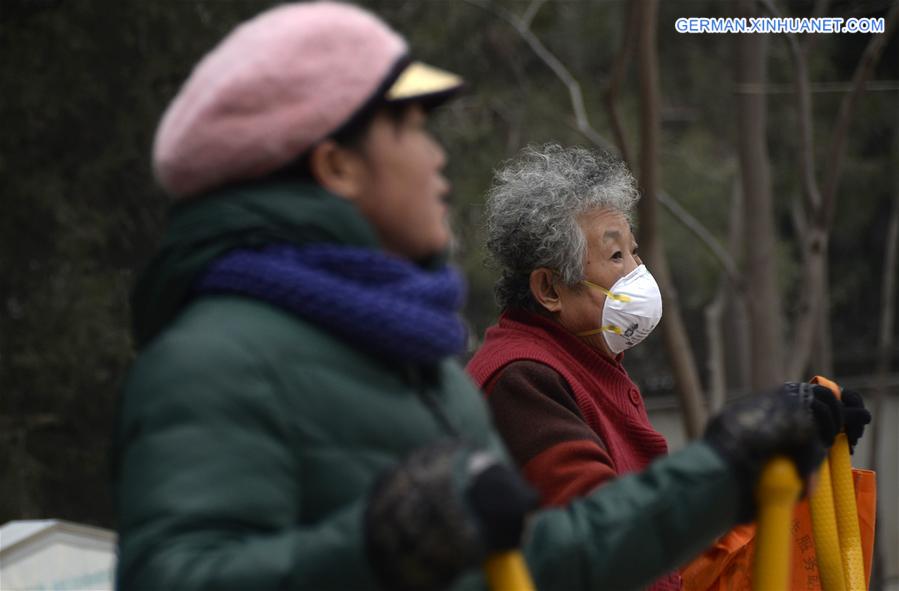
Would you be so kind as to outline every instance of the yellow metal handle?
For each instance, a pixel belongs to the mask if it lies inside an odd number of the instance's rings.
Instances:
[[[840,542],[837,527],[829,462],[825,459],[818,473],[818,483],[811,495],[809,500],[819,574],[823,591],[845,591],[845,582],[840,551]]]
[[[829,452],[829,481],[825,491],[831,498],[833,516],[826,527],[828,535],[837,536],[833,544],[837,549],[843,587],[824,587],[825,591],[844,589],[848,591],[865,591],[866,581],[856,501],[848,442],[845,433],[839,433]],[[816,376],[809,382],[828,387],[839,400],[841,396],[841,389],[838,384],[821,376]],[[832,548],[828,548],[827,562],[835,561]],[[818,548],[819,571],[821,570],[822,556]],[[816,521],[814,504],[812,508],[813,528]],[[819,544],[817,528],[815,529],[816,550]],[[824,482],[821,482],[820,489],[824,489]]]
[[[830,451],[829,456],[833,493],[843,570],[847,591],[865,591],[866,581],[856,500],[851,469],[851,463],[847,437],[844,433],[839,433]]]
[[[789,587],[791,558],[791,520],[795,503],[801,491],[801,482],[792,462],[785,457],[776,457],[770,461],[763,471],[756,489],[756,498],[759,508],[758,527],[756,537],[756,553],[754,559],[753,586],[754,591],[787,591]]]
[[[492,591],[535,591],[534,585],[522,555],[520,551],[508,551],[496,554],[488,558],[484,565],[484,569],[487,577],[489,586]]]

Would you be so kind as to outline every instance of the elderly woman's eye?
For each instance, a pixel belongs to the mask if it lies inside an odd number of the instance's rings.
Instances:
[[[624,256],[623,255],[621,251],[616,251],[612,256],[611,258],[614,260],[620,259]]]

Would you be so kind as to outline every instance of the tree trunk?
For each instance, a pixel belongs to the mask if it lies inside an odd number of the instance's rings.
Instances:
[[[749,354],[748,349],[747,325],[745,321],[745,314],[738,313],[746,305],[741,292],[741,286],[726,274],[722,273],[714,300],[706,309],[709,380],[709,414],[717,413],[727,402],[728,383],[736,381],[738,389],[748,388],[749,370],[744,367]],[[728,252],[736,260],[743,240],[742,198],[738,179],[735,179],[732,190],[728,226]],[[728,371],[729,365],[733,367],[733,371]],[[729,376],[737,374],[736,380]]]
[[[644,252],[665,299],[665,311],[662,321],[663,336],[683,409],[687,438],[695,438],[700,434],[705,422],[702,391],[695,360],[680,311],[677,296],[664,253],[662,237],[658,231],[656,197],[660,189],[658,159],[660,128],[660,100],[656,46],[657,20],[657,0],[641,0],[639,6],[641,16],[638,46],[640,96],[640,182],[643,194],[639,207],[641,252]]]
[[[725,317],[728,321],[727,332],[730,337],[728,341],[728,388],[737,392],[749,391],[752,386],[753,367],[751,361],[751,324],[749,318],[747,298],[746,293],[731,287],[731,295]]]
[[[783,381],[782,346],[783,313],[780,308],[776,271],[776,243],[770,175],[770,164],[766,141],[767,110],[766,99],[763,89],[767,79],[767,35],[736,35],[736,65],[738,142],[744,211],[745,235],[745,272],[751,333],[752,387],[756,390]],[[742,16],[753,17],[756,13],[753,0],[739,0],[738,7]]]
[[[795,335],[791,349],[792,356],[788,373],[790,378],[802,379],[811,358],[816,340],[830,337],[828,306],[828,262],[827,255],[830,230],[836,206],[837,193],[852,120],[859,106],[867,81],[871,76],[889,39],[899,23],[899,2],[894,2],[885,19],[884,33],[870,36],[864,52],[855,69],[850,92],[842,98],[838,115],[833,126],[825,168],[820,207],[808,212],[810,218],[806,222],[803,268],[800,297],[800,310],[793,331]],[[830,365],[829,353],[825,348],[824,365]]]
[[[873,470],[878,470],[882,457],[878,450],[883,428],[896,428],[892,425],[886,426],[883,421],[887,383],[896,330],[895,325],[896,312],[895,303],[897,284],[897,268],[899,268],[899,168],[894,168],[895,185],[885,244],[879,319],[879,333],[877,353],[875,395],[868,405],[872,412],[872,423],[868,430],[867,436],[871,443],[868,467]],[[872,574],[873,588],[882,580],[885,536],[883,527],[878,527],[875,542],[874,570]],[[899,126],[894,134],[894,160],[899,158]]]
[[[609,121],[615,143],[619,150],[622,159],[633,171],[635,167],[628,141],[621,120],[617,105],[620,90],[634,50],[637,33],[640,28],[640,7],[630,2],[625,10],[621,44],[612,65],[609,80],[609,84],[604,96]]]
[[[833,345],[831,332],[829,274],[829,265],[825,265],[822,276],[822,282],[825,287],[822,291],[820,304],[818,308],[818,318],[812,351],[810,373],[830,376],[834,376],[833,357]]]
[[[732,283],[727,285],[727,299],[728,305],[725,311],[726,333],[729,337],[727,344],[729,387],[740,392],[750,390],[752,372],[750,326],[745,288],[745,281],[738,284]],[[728,249],[734,259],[738,259],[745,239],[745,231],[743,215],[743,198],[741,190],[741,181],[738,176],[734,181],[729,223]]]
[[[727,383],[724,329],[722,318],[726,303],[727,289],[726,280],[721,278],[714,299],[705,308],[706,339],[708,348],[706,365],[708,373],[707,389],[708,393],[708,410],[709,414],[715,414],[724,406],[726,399]]]
[[[869,436],[874,444],[871,448],[870,465],[874,470],[878,461],[876,441],[881,424],[878,411],[881,407],[887,388],[887,381],[895,336],[895,324],[896,312],[894,304],[896,296],[897,280],[897,268],[899,268],[899,168],[894,168],[895,186],[884,251],[879,319],[879,332],[876,362],[877,384],[873,401],[872,423]],[[894,152],[899,159],[899,127],[897,127],[894,140]]]
[[[800,304],[793,330],[794,335],[790,363],[787,369],[787,379],[799,381],[807,379],[806,374],[812,354],[814,340],[819,333],[819,325],[821,317],[821,310],[825,302],[828,252],[827,246],[828,232],[824,229],[815,225],[805,231],[807,238],[806,255],[803,259],[803,270],[799,298]]]

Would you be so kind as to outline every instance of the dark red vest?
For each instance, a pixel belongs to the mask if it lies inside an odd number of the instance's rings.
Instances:
[[[467,365],[467,371],[482,389],[509,363],[519,360],[528,360],[544,363],[563,376],[573,391],[579,411],[589,425],[602,439],[618,474],[639,471],[656,458],[667,454],[667,441],[650,424],[640,392],[620,363],[621,355],[615,360],[608,359],[554,322],[541,316],[520,310],[503,312],[497,325],[487,330],[484,343]],[[680,574],[673,572],[661,578],[649,587],[649,591],[676,591],[682,588]]]
[[[640,392],[620,363],[620,359],[610,360],[585,344],[556,323],[539,315],[519,310],[504,312],[497,325],[487,330],[484,343],[468,364],[467,371],[482,388],[506,365],[516,360],[530,360],[546,364],[564,377],[574,393],[577,405],[587,423],[602,439],[613,462],[617,474],[642,470],[654,459],[667,453],[666,439],[650,425]]]

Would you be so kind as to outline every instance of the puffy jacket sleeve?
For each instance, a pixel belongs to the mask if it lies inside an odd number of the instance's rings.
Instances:
[[[362,502],[355,503],[312,524],[299,524],[302,484],[283,411],[279,413],[277,382],[239,343],[192,338],[188,343],[171,338],[142,354],[126,383],[116,438],[117,488],[120,541],[117,586],[122,589],[315,589],[362,589],[374,587],[362,544]]]
[[[737,512],[737,483],[730,469],[710,447],[700,442],[655,462],[642,472],[621,477],[604,485],[589,495],[562,508],[542,511],[534,517],[525,546],[525,556],[540,591],[585,589],[638,589],[652,582],[657,576],[672,570],[696,555],[735,523]]]

